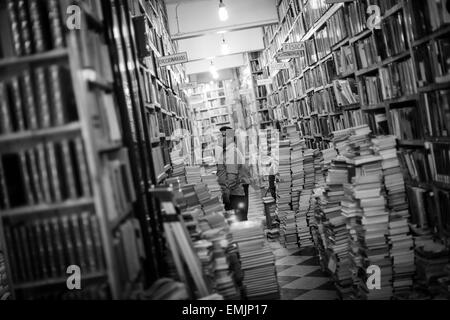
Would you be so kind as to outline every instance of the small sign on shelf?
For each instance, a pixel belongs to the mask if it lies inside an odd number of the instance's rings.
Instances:
[[[183,53],[179,53],[172,55],[165,56],[158,58],[158,61],[159,67],[163,67],[180,64],[189,62],[188,61],[188,57],[187,52],[181,52]]]

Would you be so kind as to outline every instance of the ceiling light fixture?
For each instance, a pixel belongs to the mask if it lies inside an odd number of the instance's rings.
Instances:
[[[224,3],[223,4],[223,0],[220,0],[219,7],[219,12],[218,10],[219,15],[219,19],[222,21],[227,21],[229,17],[227,9]]]

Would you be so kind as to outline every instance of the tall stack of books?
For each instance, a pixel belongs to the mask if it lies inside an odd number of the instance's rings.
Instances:
[[[250,221],[232,224],[230,228],[233,240],[238,245],[241,263],[241,267],[243,272],[243,284],[247,299],[252,300],[270,300],[279,299],[280,295],[275,265],[275,258],[270,248],[264,238],[262,224]]]
[[[361,241],[354,241],[353,251],[358,248],[359,256],[354,260],[356,269],[361,268],[360,277],[355,277],[354,284],[358,288],[357,297],[363,299],[390,299],[393,294],[391,282],[392,278],[392,265],[387,237],[389,233],[389,213],[387,209],[382,182],[383,173],[381,156],[373,154],[373,146],[369,134],[370,130],[355,130],[355,134],[349,138],[350,149],[348,153],[348,162],[351,166],[350,170],[354,173],[351,184],[345,185],[345,192],[349,202],[349,206],[353,207],[355,211],[362,211],[361,228],[355,228],[354,232]],[[373,264],[381,269],[381,290],[369,290],[366,285],[366,268]]]
[[[291,157],[292,184],[291,197],[292,207],[293,211],[297,212],[298,208],[300,194],[303,189],[304,185],[304,178],[303,155],[303,149],[305,148],[305,144],[304,140],[298,140],[291,143],[292,148]]]
[[[348,182],[348,173],[347,166],[344,160],[340,157],[332,161],[328,171],[326,180],[325,191],[319,202],[322,215],[325,244],[327,255],[326,259],[328,269],[331,273],[335,281],[335,285],[339,295],[343,299],[348,299],[351,292],[352,280],[352,274],[350,269],[349,234],[348,228],[351,218],[350,212],[345,211],[344,184]]]
[[[308,214],[313,211],[311,205],[313,193],[313,190],[304,190],[301,194],[299,201],[299,209],[296,215],[296,222],[298,237],[298,243],[300,247],[309,247],[313,245],[309,224]]]
[[[279,148],[278,182],[277,189],[277,215],[279,219],[280,223],[280,231],[281,239],[284,240],[284,228],[281,228],[281,225],[285,224],[287,215],[291,208],[290,204],[291,200],[291,185],[292,181],[291,178],[290,155],[290,140],[283,140],[285,141],[280,141]]]
[[[414,243],[410,231],[408,223],[409,216],[408,203],[406,195],[405,183],[396,150],[396,139],[393,135],[372,139],[376,153],[382,157],[382,164],[384,180],[384,184],[387,196],[387,205],[389,209],[389,229],[390,253],[393,263],[393,284],[395,296],[400,297],[408,296],[411,292],[413,284],[413,277],[415,272],[414,257]]]
[[[314,150],[312,149],[306,149],[304,152],[304,159],[303,164],[304,162],[305,180],[304,189],[309,190],[314,188],[315,186],[315,178],[314,157]]]
[[[201,167],[199,166],[188,166],[185,168],[186,174],[186,179],[188,184],[192,184],[194,185],[200,183],[201,183]]]
[[[286,248],[290,249],[294,249],[298,247],[298,241],[296,223],[296,215],[294,211],[290,210],[288,211],[287,211],[284,218],[281,222],[280,225],[281,233],[281,237],[280,241]]]
[[[325,182],[324,177],[322,171],[322,165],[323,157],[322,153],[319,149],[315,149],[317,150],[314,150],[314,164],[315,180],[315,184],[316,188],[319,188],[323,186]]]

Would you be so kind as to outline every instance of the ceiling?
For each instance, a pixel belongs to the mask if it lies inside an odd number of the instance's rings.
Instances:
[[[275,0],[223,0],[229,14],[229,19],[221,22],[218,16],[218,8],[219,0],[166,0],[169,19],[169,27],[172,38],[178,42],[180,51],[186,51],[194,69],[187,66],[188,73],[199,71],[203,72],[209,68],[212,59],[220,64],[217,60],[223,59],[227,56],[235,56],[236,63],[242,63],[243,59],[236,57],[244,52],[257,51],[264,49],[262,26],[278,22]],[[230,49],[228,54],[223,57],[221,50],[221,46],[224,36]],[[229,59],[222,64],[230,65]],[[206,63],[197,63],[204,59]]]

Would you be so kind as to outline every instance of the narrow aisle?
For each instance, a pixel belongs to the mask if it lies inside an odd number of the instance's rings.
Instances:
[[[332,282],[328,276],[321,271],[318,259],[314,252],[314,247],[305,248],[289,249],[282,247],[278,240],[268,242],[276,258],[276,265],[282,300],[333,300],[337,299],[336,291]],[[254,221],[261,221],[265,220],[264,209],[264,205],[261,198],[261,192],[250,187],[249,190],[249,208],[248,219]]]

